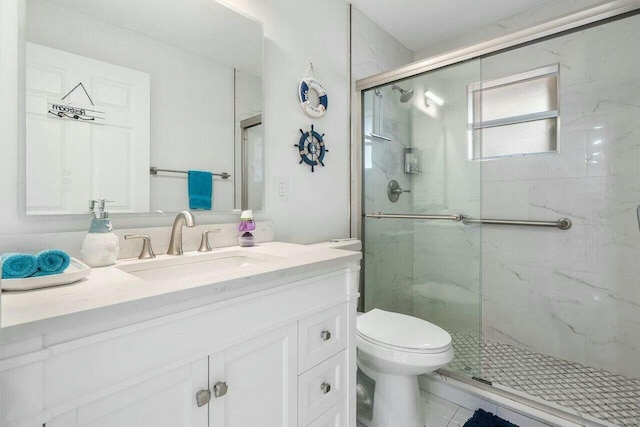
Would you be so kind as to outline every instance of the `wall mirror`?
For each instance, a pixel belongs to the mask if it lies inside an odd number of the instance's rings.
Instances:
[[[23,0],[24,36],[24,99],[25,111],[24,166],[25,209],[27,215],[51,215],[84,214],[88,212],[88,200],[98,198],[113,200],[108,206],[111,213],[177,212],[190,207],[186,170],[213,172],[212,212],[229,212],[235,208],[262,209],[263,149],[261,127],[252,128],[252,150],[243,149],[243,121],[261,115],[263,39],[263,25],[213,0]],[[251,190],[249,201],[242,205],[243,195],[243,187]],[[242,173],[243,164],[252,167],[255,173]]]

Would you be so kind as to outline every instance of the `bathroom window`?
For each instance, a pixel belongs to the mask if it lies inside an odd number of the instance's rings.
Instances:
[[[557,152],[558,138],[557,138],[559,114],[558,107],[558,82],[559,66],[556,64],[499,79],[475,83],[468,86],[468,105],[469,113],[468,124],[469,158],[473,160],[501,158],[552,152]]]

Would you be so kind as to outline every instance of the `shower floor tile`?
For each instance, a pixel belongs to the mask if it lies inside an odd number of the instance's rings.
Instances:
[[[564,360],[484,339],[482,341],[482,375],[477,375],[478,353],[480,347],[477,337],[451,332],[456,356],[450,367],[455,370],[475,375],[487,380],[571,409],[607,422],[622,426],[640,426],[640,380],[632,379],[616,374]]]

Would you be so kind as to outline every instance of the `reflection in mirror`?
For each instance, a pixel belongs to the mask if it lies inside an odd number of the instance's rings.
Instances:
[[[263,206],[264,173],[263,162],[264,145],[262,135],[262,115],[258,115],[241,122],[242,141],[241,154],[242,161],[241,174],[242,185],[241,204],[241,209],[261,210]]]
[[[24,0],[26,8],[25,43],[25,167],[26,214],[32,215],[86,214],[88,199],[106,198],[114,201],[109,208],[112,213],[173,212],[189,209],[188,175],[180,171],[198,170],[231,176],[213,176],[212,211],[227,212],[240,205],[241,182],[237,148],[241,143],[240,121],[261,113],[262,25],[212,0],[109,0]],[[161,171],[149,174],[154,167]],[[251,161],[262,161],[261,155]]]
[[[244,209],[263,210],[264,172],[262,126],[262,99],[261,95],[262,89],[261,79],[236,69],[235,78],[235,113],[236,144],[235,151],[236,160],[235,169],[238,173],[236,179],[235,208]],[[248,167],[252,168],[252,173],[248,172]],[[247,191],[252,191],[249,198]],[[252,149],[246,149],[248,144]]]

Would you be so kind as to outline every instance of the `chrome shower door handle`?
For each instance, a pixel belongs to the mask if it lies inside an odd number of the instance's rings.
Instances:
[[[640,231],[640,205],[638,205],[637,210],[637,217],[639,229]]]

